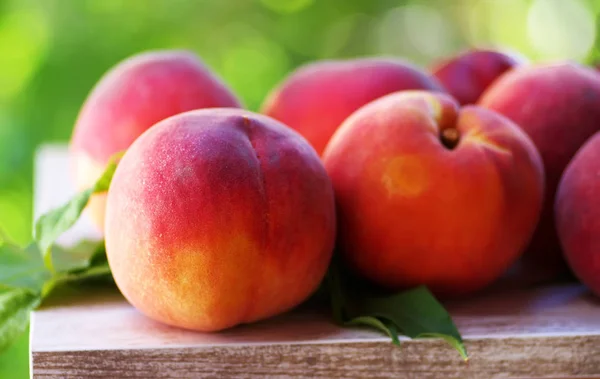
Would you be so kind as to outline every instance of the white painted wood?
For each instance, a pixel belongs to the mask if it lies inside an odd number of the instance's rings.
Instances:
[[[36,219],[42,214],[67,202],[75,192],[73,181],[69,167],[69,163],[67,147],[60,144],[53,145],[44,145],[37,150],[35,159],[34,174],[34,219]],[[92,239],[96,240],[101,238],[101,236],[84,212],[84,214],[74,227],[59,239],[60,244],[69,245],[83,239]]]
[[[401,349],[392,346],[387,338],[370,330],[341,328],[333,324],[326,315],[308,309],[298,310],[276,318],[214,334],[197,333],[166,326],[147,319],[128,304],[116,290],[95,292],[74,289],[50,301],[33,315],[31,341],[33,376],[59,378],[70,377],[167,377],[171,378],[238,377],[262,378],[267,377],[297,377],[326,378],[359,377],[384,378],[392,376],[414,378],[600,378],[600,300],[592,297],[584,287],[575,283],[532,290],[495,293],[448,305],[472,356],[466,365],[447,344],[438,340],[405,341]],[[66,149],[60,145],[41,148],[37,157],[35,203],[36,215],[60,204],[73,193],[68,174]],[[62,241],[69,244],[83,237],[99,238],[88,220],[84,220]]]

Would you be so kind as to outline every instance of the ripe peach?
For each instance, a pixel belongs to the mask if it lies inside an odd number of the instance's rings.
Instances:
[[[238,109],[206,109],[183,113],[159,122],[136,140],[120,161],[108,193],[106,215],[106,242],[107,254],[115,281],[126,298],[138,309],[149,317],[170,325],[202,331],[215,331],[273,316],[296,306],[316,290],[328,267],[335,238],[335,206],[332,184],[317,153],[300,135],[269,117]]]
[[[449,93],[462,105],[475,104],[485,89],[489,86],[501,75],[515,67],[525,64],[526,60],[522,57],[506,52],[490,49],[471,49],[448,59],[442,60],[435,65],[432,70],[433,75],[439,80]]]
[[[383,97],[363,107],[349,117],[333,136],[323,156],[326,168],[332,180],[338,205],[338,225],[342,252],[352,269],[377,284],[394,290],[426,284],[434,293],[443,296],[465,295],[480,289],[500,277],[526,246],[538,220],[542,201],[544,180],[541,159],[532,142],[515,124],[494,112],[473,106],[460,107],[450,96],[422,91],[406,91]]]
[[[594,70],[575,63],[557,62],[549,64],[539,64],[513,70],[500,77],[484,94],[478,104],[504,115],[516,123],[530,136],[540,153],[544,162],[547,187],[541,219],[527,252],[520,263],[516,276],[537,277],[540,281],[552,279],[568,271],[560,247],[555,228],[554,213],[555,192],[562,173],[569,161],[580,147],[592,134],[600,129],[600,76]]]
[[[557,232],[566,258],[569,265],[577,277],[591,289],[596,295],[600,296],[600,155],[600,132],[597,133],[585,143],[576,154],[565,170],[557,190],[555,207]]]
[[[430,75],[405,61],[374,58],[358,58],[360,59],[322,61],[305,65],[295,71],[270,93],[262,107],[261,112],[279,120],[297,131],[309,141],[320,155],[323,152],[330,138],[343,121],[355,110],[373,100],[396,91],[416,89],[443,91],[440,84]]]
[[[200,108],[221,107],[239,107],[240,103],[227,87],[191,52],[181,51],[154,51],[139,54],[122,61],[101,78],[86,100],[80,112],[72,135],[71,146],[72,166],[75,183],[78,189],[89,188],[101,174],[112,155],[128,148],[135,139],[152,125],[165,118],[186,111]],[[89,213],[96,226],[102,231],[104,226],[105,195],[95,195],[88,207]]]

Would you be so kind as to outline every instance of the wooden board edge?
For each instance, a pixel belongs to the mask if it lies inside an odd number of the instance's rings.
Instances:
[[[176,378],[192,377],[197,378],[266,378],[270,377],[287,378],[307,377],[318,378],[367,377],[371,379],[394,377],[429,379],[434,378],[518,378],[557,377],[580,378],[600,378],[600,335],[585,336],[488,339],[481,338],[465,341],[471,356],[469,362],[464,362],[455,350],[441,340],[408,341],[399,348],[388,342],[366,342],[362,343],[257,345],[253,346],[215,346],[182,348],[57,352],[34,352],[32,356],[34,378],[93,377]]]

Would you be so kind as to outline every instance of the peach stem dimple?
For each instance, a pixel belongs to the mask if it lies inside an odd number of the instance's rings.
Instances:
[[[455,148],[457,146],[460,139],[460,135],[459,131],[455,128],[445,128],[447,129],[443,129],[440,133],[440,138],[443,145],[447,148],[451,150]]]

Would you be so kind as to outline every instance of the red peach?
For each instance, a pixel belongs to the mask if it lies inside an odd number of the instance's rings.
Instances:
[[[467,106],[461,109],[450,96],[422,91],[406,91],[383,97],[363,107],[349,117],[333,136],[323,156],[326,168],[333,182],[338,206],[338,227],[342,253],[351,268],[374,283],[395,290],[425,285],[440,296],[466,295],[483,288],[501,276],[520,255],[526,246],[538,220],[542,201],[544,182],[541,159],[531,140],[511,120],[479,107]]]
[[[331,182],[318,155],[300,135],[273,119],[238,109],[206,109],[183,113],[164,120],[149,129],[133,143],[120,161],[108,192],[106,215],[106,245],[109,264],[118,287],[131,304],[152,319],[174,326],[202,331],[216,331],[276,315],[296,306],[314,292],[323,278],[331,257],[336,231],[335,206]]]
[[[455,56],[437,63],[432,70],[433,75],[439,80],[449,93],[462,105],[475,104],[483,92],[499,77],[506,72],[527,62],[525,58],[506,52],[490,49],[472,49],[463,52]]]
[[[544,162],[546,182],[545,201],[540,222],[528,249],[515,273],[515,277],[531,277],[533,282],[551,280],[568,271],[561,250],[555,228],[554,213],[555,192],[564,169],[575,153],[590,136],[600,129],[600,76],[594,70],[575,63],[556,62],[548,64],[539,64],[510,71],[497,80],[481,98],[479,105],[495,111],[507,117],[516,123],[530,136],[540,153]]]
[[[556,226],[560,242],[569,266],[578,278],[590,288],[596,295],[600,296],[600,154],[600,132],[597,133],[587,141],[576,154],[565,170],[557,190],[555,208]]]
[[[349,115],[360,107],[375,99],[396,91],[416,89],[443,91],[440,84],[430,75],[409,63],[399,60],[368,58],[322,61],[305,65],[295,71],[270,93],[262,107],[261,112],[281,121],[297,131],[307,139],[321,155],[334,132]]]
[[[135,139],[152,125],[165,118],[182,112],[201,108],[224,107],[239,107],[240,103],[227,87],[194,54],[184,51],[167,51],[142,52],[119,63],[101,78],[84,103],[77,120],[70,145],[74,179],[78,189],[87,189],[95,182],[106,166],[111,156],[128,148]],[[94,223],[101,231],[104,227],[105,195],[95,195],[87,208]]]

